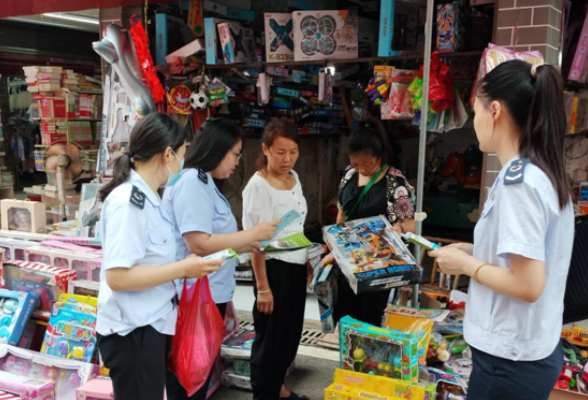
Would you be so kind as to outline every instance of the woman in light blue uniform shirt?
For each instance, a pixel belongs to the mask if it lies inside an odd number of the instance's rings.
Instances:
[[[162,400],[166,381],[166,365],[170,341],[175,332],[177,313],[177,296],[174,280],[186,277],[199,278],[219,269],[222,260],[205,260],[190,255],[177,262],[172,219],[162,207],[160,198],[157,192],[160,187],[173,185],[181,173],[186,146],[184,128],[166,114],[154,113],[141,118],[131,133],[128,151],[116,160],[113,179],[99,192],[103,204],[101,219],[103,258],[98,306],[97,326],[99,350],[105,366],[110,369],[115,398],[121,399]]]
[[[206,256],[230,247],[239,253],[255,251],[262,246],[257,242],[271,239],[275,235],[278,221],[259,224],[247,230],[239,231],[228,201],[215,185],[215,180],[227,180],[236,169],[240,159],[243,144],[240,127],[228,120],[216,118],[205,121],[186,153],[185,170],[176,185],[165,192],[163,203],[165,208],[169,213],[175,226],[175,240],[178,248],[176,260],[181,260],[191,253]],[[234,277],[236,260],[229,260],[221,266],[220,270],[211,274],[209,280],[212,297],[224,318],[228,302],[232,300],[236,284]],[[169,400],[188,399],[185,389],[177,384],[168,383]],[[189,399],[205,400],[209,381]]]
[[[474,245],[457,244],[432,252],[444,273],[471,275],[464,326],[465,339],[472,346],[473,368],[467,398],[476,400],[495,399],[538,400],[547,399],[561,372],[563,359],[560,337],[562,327],[563,301],[572,249],[574,229],[574,215],[564,163],[564,141],[567,127],[563,98],[563,83],[560,73],[555,67],[547,65],[534,67],[520,60],[502,63],[484,77],[477,88],[474,125],[482,151],[496,153],[503,167],[490,191],[474,235]]]

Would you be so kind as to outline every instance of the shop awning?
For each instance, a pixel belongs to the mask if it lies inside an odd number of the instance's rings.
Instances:
[[[92,9],[110,8],[133,5],[139,5],[144,4],[144,0],[86,0],[82,1],[78,0],[7,0],[2,2],[0,9],[0,18],[23,16],[57,12],[68,12]],[[149,3],[164,3],[172,0],[149,0]]]

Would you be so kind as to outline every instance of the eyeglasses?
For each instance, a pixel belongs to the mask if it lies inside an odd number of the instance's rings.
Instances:
[[[236,155],[238,163],[242,157],[242,153],[239,153],[237,154]]]

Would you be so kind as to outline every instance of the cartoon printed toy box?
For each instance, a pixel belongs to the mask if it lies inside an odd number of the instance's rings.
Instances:
[[[435,386],[431,385],[399,380],[339,369],[337,369],[334,376],[334,383],[325,390],[325,400],[358,400],[362,399],[371,400],[403,400],[407,399],[416,400],[435,400],[436,396],[435,390]]]
[[[366,324],[347,316],[340,320],[340,365],[342,369],[416,382],[418,381],[418,337],[412,334],[394,331]]]
[[[19,342],[28,321],[39,300],[38,294],[35,291],[27,292],[14,291],[6,289],[0,289],[0,343],[4,344],[17,345]]]
[[[348,281],[351,289],[357,294],[419,283],[422,275],[422,269],[397,234],[388,230],[390,225],[384,216],[379,216],[351,221],[340,224],[323,227],[323,238],[334,256],[341,270]]]
[[[41,350],[41,353],[87,362],[91,362],[96,345],[96,321],[95,308],[85,304],[65,303],[59,302],[54,305]]]

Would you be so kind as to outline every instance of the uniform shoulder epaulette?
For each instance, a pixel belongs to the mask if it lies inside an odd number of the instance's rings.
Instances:
[[[130,203],[140,208],[141,209],[143,209],[145,204],[145,194],[137,186],[133,186],[130,199]]]
[[[200,169],[198,169],[198,176],[201,181],[205,184],[208,184],[208,177],[204,171]]]
[[[509,185],[521,183],[524,181],[524,173],[526,166],[532,161],[529,159],[520,159],[512,162],[508,168],[505,175],[504,180],[504,185]]]

